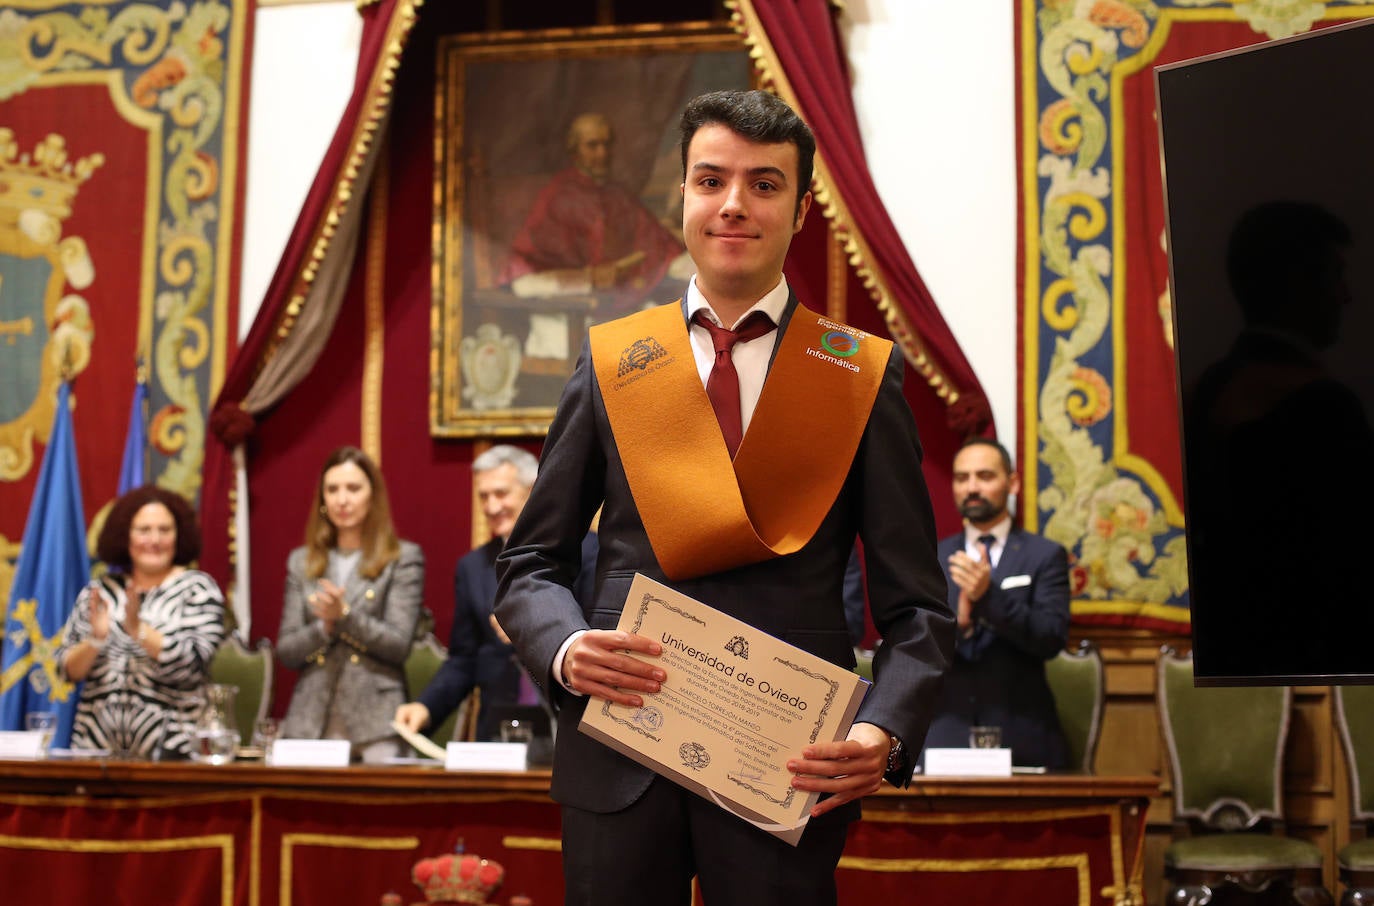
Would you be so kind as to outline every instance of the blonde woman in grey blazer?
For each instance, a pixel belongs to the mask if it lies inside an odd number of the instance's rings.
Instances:
[[[322,468],[306,530],[306,545],[289,554],[282,620],[277,642],[279,659],[286,667],[300,671],[282,729],[283,738],[339,738],[351,740],[354,760],[376,763],[403,754],[403,743],[390,726],[391,717],[406,698],[403,666],[410,649],[423,604],[424,556],[418,545],[398,539],[392,524],[384,480],[374,462],[357,447],[341,447],[328,458]]]

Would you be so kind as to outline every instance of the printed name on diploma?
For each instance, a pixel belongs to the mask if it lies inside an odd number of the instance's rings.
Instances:
[[[668,632],[664,632],[660,639],[665,648],[673,648],[681,651],[686,657],[697,660],[706,666],[751,688],[756,688],[761,693],[790,705],[800,711],[805,711],[808,707],[807,702],[798,695],[790,695],[785,688],[773,686],[768,680],[757,680],[744,671],[736,672],[734,666],[704,651],[699,650]]]

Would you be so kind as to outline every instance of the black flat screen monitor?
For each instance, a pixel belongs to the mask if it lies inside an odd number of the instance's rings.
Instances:
[[[1195,675],[1199,685],[1374,682],[1374,320],[1374,20],[1366,20],[1155,69],[1185,470],[1184,486]]]

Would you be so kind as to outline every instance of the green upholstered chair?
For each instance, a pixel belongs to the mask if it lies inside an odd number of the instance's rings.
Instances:
[[[431,632],[413,643],[405,665],[405,672],[409,701],[414,701],[425,688],[448,656],[447,650]],[[459,718],[469,710],[469,701],[465,702],[437,727],[432,726],[425,735],[442,747],[451,739],[462,738],[454,736],[454,729],[459,723]]]
[[[854,671],[869,682],[873,682],[873,666],[874,652],[856,647],[855,650],[856,665]]]
[[[1088,773],[1093,773],[1105,702],[1105,684],[1103,662],[1099,651],[1091,641],[1083,640],[1075,651],[1064,650],[1045,664],[1046,677],[1055,701],[1058,717],[1068,743],[1071,768]]]
[[[236,716],[242,745],[250,744],[257,722],[271,713],[274,679],[274,657],[271,643],[266,639],[260,639],[252,650],[244,645],[237,632],[228,634],[212,658],[209,668],[209,678],[212,683],[231,685],[238,688],[235,703]]]
[[[1293,696],[1290,687],[1197,688],[1194,684],[1191,654],[1182,656],[1165,647],[1158,662],[1157,705],[1172,769],[1175,837],[1163,856],[1167,904],[1243,903],[1324,906],[1333,902],[1322,884],[1322,852],[1311,843],[1283,835],[1282,765]]]
[[[1343,743],[1351,786],[1352,815],[1357,831],[1362,830],[1365,838],[1353,842],[1342,848],[1337,855],[1339,876],[1346,889],[1342,896],[1341,906],[1366,906],[1374,903],[1374,832],[1374,686],[1337,686],[1335,690],[1336,716]]]

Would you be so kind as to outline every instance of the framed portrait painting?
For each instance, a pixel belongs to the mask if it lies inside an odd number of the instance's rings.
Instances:
[[[687,99],[710,90],[751,87],[752,67],[740,39],[726,27],[704,24],[603,29],[541,34],[454,36],[439,45],[436,106],[430,431],[436,436],[483,437],[544,434],[591,325],[680,297],[694,269],[681,241],[679,117]]]

